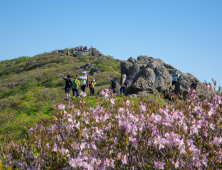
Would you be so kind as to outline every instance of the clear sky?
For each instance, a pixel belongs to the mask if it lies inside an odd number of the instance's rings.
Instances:
[[[201,81],[207,80],[209,83],[213,77],[216,80],[218,85],[222,86],[222,0],[0,0],[0,60],[12,59],[21,56],[32,56],[57,49],[61,49],[75,47],[81,45],[90,47],[91,45],[96,48],[104,55],[111,55],[117,59],[126,60],[131,56],[136,58],[140,55],[147,55],[156,58],[161,58],[164,62],[172,65],[181,71],[191,73]]]

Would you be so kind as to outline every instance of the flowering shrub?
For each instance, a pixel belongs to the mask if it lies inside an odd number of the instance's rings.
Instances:
[[[103,106],[99,105],[94,108],[86,109],[84,99],[85,94],[81,94],[82,98],[77,105],[70,102],[66,104],[53,104],[54,112],[54,117],[50,119],[40,121],[35,127],[29,129],[29,134],[25,140],[20,144],[15,144],[11,138],[6,140],[2,137],[0,150],[0,154],[3,164],[7,167],[26,169],[112,169],[214,169],[218,169],[222,168],[222,139],[221,135],[222,127],[222,100],[220,96],[215,95],[210,102],[208,99],[201,101],[195,97],[195,90],[189,90],[189,95],[187,101],[181,101],[177,100],[173,103],[167,104],[163,107],[155,100],[151,100],[141,99],[139,106],[128,99],[121,103],[117,103],[113,98],[109,98],[108,91],[103,91],[104,101]]]

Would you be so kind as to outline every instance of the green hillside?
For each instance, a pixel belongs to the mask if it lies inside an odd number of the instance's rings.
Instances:
[[[102,88],[103,89],[109,86],[110,82],[105,79],[108,77],[116,77],[120,81],[120,62],[116,61],[112,56],[92,57],[83,57],[79,58],[62,54],[57,55],[53,55],[53,52],[50,52],[37,55],[33,57],[27,57],[25,56],[10,60],[5,60],[0,62],[0,134],[14,133],[19,134],[37,122],[41,118],[47,117],[51,116],[51,103],[61,101],[65,98],[64,87],[66,82],[60,77],[61,73],[65,74],[70,74],[72,77],[77,74],[81,75],[82,70],[89,71],[93,68],[99,67],[100,71],[99,73],[93,76],[89,75],[90,79],[93,77],[96,79],[97,85],[95,88],[95,92]],[[86,69],[82,68],[76,69],[77,66],[82,67],[88,63],[94,64],[92,68]],[[64,49],[65,53],[72,50],[70,49]],[[89,94],[89,88],[85,91]]]

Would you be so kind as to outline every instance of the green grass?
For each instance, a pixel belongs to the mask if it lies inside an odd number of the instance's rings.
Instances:
[[[93,76],[88,75],[90,79],[95,78],[97,83],[95,87],[95,93],[110,86],[110,82],[105,78],[110,77],[116,77],[120,80],[120,62],[117,62],[111,55],[104,58],[90,57],[85,56],[80,59],[72,56],[60,55],[53,55],[53,52],[50,52],[37,55],[33,57],[28,57],[26,56],[17,58],[10,60],[5,60],[0,62],[0,134],[14,133],[18,135],[30,126],[33,126],[41,117],[50,117],[52,109],[50,104],[57,102],[61,102],[65,97],[64,89],[65,81],[60,77],[61,73],[66,75],[70,74],[72,79],[76,74],[81,75],[82,69],[76,70],[76,65],[81,67],[88,63],[93,63],[95,67],[101,68],[101,72]],[[89,98],[88,105],[94,108],[96,104],[93,99],[93,98]],[[68,49],[64,49],[65,53],[72,50],[67,48]],[[11,63],[15,64],[6,68],[6,66]],[[89,96],[89,90],[87,87],[86,91]],[[90,72],[90,69],[86,70]]]

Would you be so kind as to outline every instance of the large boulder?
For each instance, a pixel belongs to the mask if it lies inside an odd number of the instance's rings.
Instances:
[[[164,88],[166,88],[168,83],[171,84],[172,80],[172,77],[164,66],[159,66],[155,68],[155,73],[156,77],[154,85],[154,87],[160,91],[163,91]]]
[[[131,86],[133,80],[135,76],[140,70],[140,68],[138,64],[129,62],[130,61],[122,61],[121,64],[121,75],[124,74],[126,74],[128,82],[128,86]]]
[[[152,89],[154,88],[155,78],[156,78],[155,74],[152,69],[148,68],[145,69],[141,70],[135,75],[135,76],[133,80],[132,85],[131,87],[134,92],[142,91]]]
[[[188,93],[188,89],[191,88],[195,89],[198,96],[198,97],[203,98],[210,97],[210,95],[214,92],[210,91],[206,91],[206,88],[204,84],[191,74],[189,73],[182,73],[179,78],[174,90],[176,94],[181,95],[179,94],[183,94],[183,98],[185,98]]]

